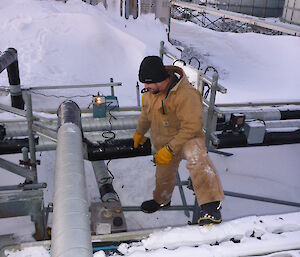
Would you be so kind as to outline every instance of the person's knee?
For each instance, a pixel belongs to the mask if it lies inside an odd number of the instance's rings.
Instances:
[[[196,158],[200,156],[201,148],[199,146],[199,142],[198,138],[194,138],[186,142],[184,146],[182,151],[183,153],[184,159],[188,160],[192,158]]]
[[[204,166],[208,156],[205,144],[205,141],[200,138],[195,138],[190,140],[184,145],[183,152],[184,157],[187,161],[187,168],[192,170],[195,166],[200,167]]]

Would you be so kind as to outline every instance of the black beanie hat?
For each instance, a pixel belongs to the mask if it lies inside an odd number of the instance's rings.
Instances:
[[[168,76],[168,74],[164,65],[160,57],[156,56],[146,56],[141,63],[139,71],[139,78],[140,82],[145,83],[157,83],[165,80]]]

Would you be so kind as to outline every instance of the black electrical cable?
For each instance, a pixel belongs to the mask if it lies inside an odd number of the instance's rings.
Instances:
[[[29,91],[33,94],[40,95],[46,97],[62,98],[67,99],[73,98],[77,98],[82,97],[82,98],[87,97],[89,97],[94,96],[90,94],[86,95],[77,95],[71,96],[59,95],[45,94],[37,92],[35,92],[31,90]]]
[[[208,71],[211,69],[218,74],[218,72],[216,68],[212,66],[207,66],[204,72],[205,75],[207,72]],[[205,91],[204,96],[205,100],[207,98],[211,88],[206,82],[205,85],[205,86],[209,87],[208,88],[206,92]]]
[[[109,120],[110,128],[102,133],[102,137],[105,138],[105,142],[112,140],[116,137],[115,132],[112,131],[112,127],[111,120],[112,118],[117,119],[116,117],[111,114],[111,112],[116,106],[112,107],[114,108],[108,110],[109,116]],[[105,177],[100,179],[101,184],[105,184],[109,183],[110,180],[114,180],[114,176],[108,166],[111,161],[111,159],[107,162],[106,166],[107,170],[110,175],[110,177]],[[94,143],[89,140],[86,138],[82,139],[89,145],[93,145],[95,147],[99,146],[101,142]],[[113,102],[109,102],[106,106],[110,106]],[[110,136],[109,136],[106,134],[110,134]]]
[[[207,84],[208,88],[207,90],[204,94],[204,97],[206,100],[210,91],[210,88]]]
[[[114,180],[114,176],[111,171],[108,167],[110,163],[112,160],[111,159],[109,160],[108,161],[106,165],[107,165],[107,170],[111,176],[111,179]]]
[[[109,117],[108,123],[109,121],[110,126],[109,130],[105,131],[102,133],[102,137],[105,138],[105,141],[109,141],[110,140],[115,139],[116,135],[115,132],[112,131],[112,125],[111,120],[112,118],[116,120],[117,120],[117,118],[111,114],[111,111],[117,107],[115,106],[114,106],[110,109],[109,107],[108,111]],[[114,102],[109,102],[109,103],[105,105],[108,107]]]
[[[115,132],[112,131],[112,125],[111,120],[112,118],[116,120],[118,119],[110,112],[117,107],[116,105],[111,108],[108,108],[109,120],[108,119],[110,126],[109,130],[105,131],[102,133],[102,137],[106,139],[104,140],[107,141],[115,139],[116,135]],[[106,167],[107,165],[107,170],[109,173],[111,177],[101,179],[101,181],[103,184],[107,183],[110,179],[114,180],[114,176],[109,168],[109,165],[111,161],[111,159],[107,161]],[[114,102],[110,101],[112,102],[105,103],[107,107],[108,107]]]
[[[204,72],[204,74],[207,74],[205,73],[211,69],[218,74],[218,72],[216,68],[212,66],[207,66]]]
[[[173,64],[174,66],[176,63],[177,62],[182,62],[184,67],[185,65],[186,67],[186,62],[185,61],[181,59],[178,59],[174,61]]]
[[[193,59],[197,61],[198,65],[198,68],[196,69],[200,70],[200,63],[199,59],[193,56],[189,59],[189,65],[191,65],[191,62]]]

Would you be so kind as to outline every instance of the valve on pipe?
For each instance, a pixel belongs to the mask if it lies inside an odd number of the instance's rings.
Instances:
[[[10,84],[11,104],[11,106],[20,109],[24,110],[24,102],[21,89],[20,82],[19,70],[18,61],[17,50],[13,48],[8,48],[7,50],[0,54],[0,73],[5,69],[7,69],[9,84]]]
[[[144,144],[136,149],[133,147],[134,145],[133,139],[116,139],[108,140],[102,143],[94,144],[90,142],[87,142],[87,150],[88,160],[92,161],[107,160],[112,159],[125,158],[151,155],[151,143],[149,137]]]

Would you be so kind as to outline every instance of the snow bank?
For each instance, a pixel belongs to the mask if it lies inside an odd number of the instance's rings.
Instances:
[[[154,19],[153,15],[146,15],[136,21],[131,19],[127,20],[117,16],[110,16],[110,12],[105,11],[103,5],[93,6],[86,4],[80,0],[68,1],[65,5],[62,1],[16,0],[0,2],[0,31],[1,35],[0,44],[0,50],[4,51],[7,47],[12,47],[18,50],[21,81],[23,85],[30,86],[105,83],[109,82],[111,78],[124,84],[121,88],[116,88],[116,93],[119,98],[121,105],[132,105],[136,103],[136,86],[139,65],[144,56],[151,54],[157,54],[161,39],[167,41],[164,25]],[[101,89],[70,90],[64,92],[58,91],[43,91],[42,94],[67,95],[88,95],[95,94],[99,91],[106,93],[111,92],[109,88],[105,89]],[[46,98],[36,94],[33,99],[35,108],[40,107],[54,107],[64,99]],[[92,97],[75,98],[76,102],[86,108]],[[7,85],[7,76],[3,73],[0,77],[0,86]]]
[[[240,33],[218,32],[203,28],[192,23],[172,20],[171,33],[171,38],[180,41],[184,46],[188,48],[186,51],[198,58],[203,69],[209,65],[216,67],[219,72],[221,84],[228,89],[227,94],[217,94],[217,103],[255,102],[262,101],[281,101],[294,100],[299,101],[300,91],[300,81],[298,78],[298,68],[300,65],[300,37],[288,36],[270,36],[254,33]]]

